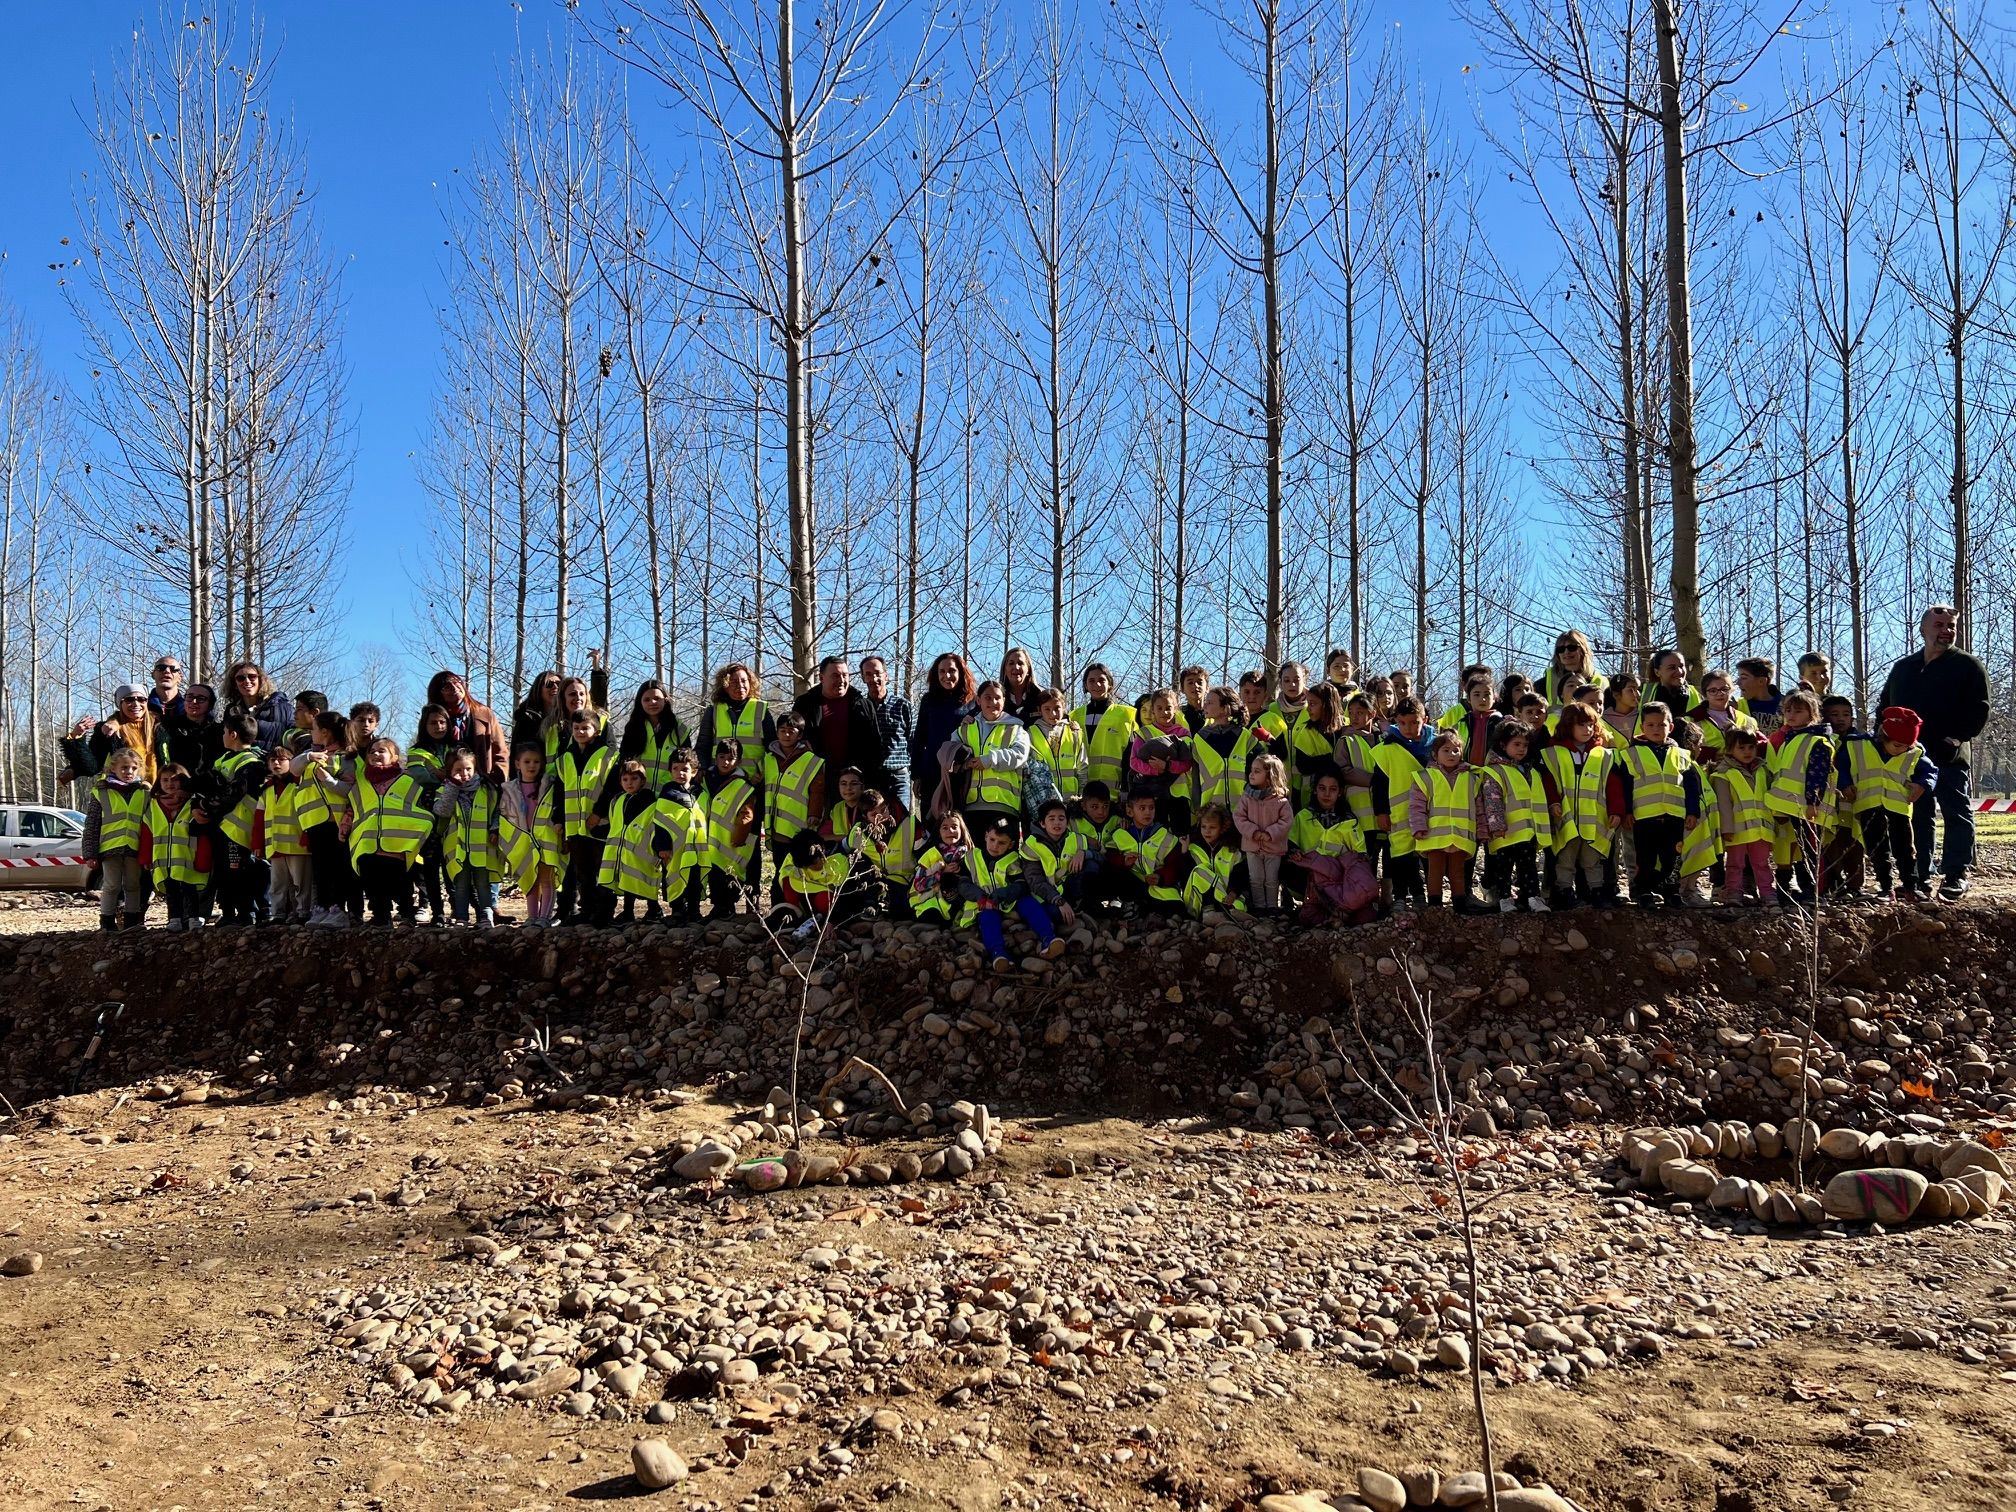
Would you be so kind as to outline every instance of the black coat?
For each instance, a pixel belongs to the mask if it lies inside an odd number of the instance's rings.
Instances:
[[[1938,767],[1965,765],[1958,754],[1958,745],[1981,734],[1989,715],[1989,687],[1984,667],[1974,656],[1957,650],[1949,650],[1928,662],[1922,651],[1896,662],[1885,681],[1878,706],[1911,708],[1924,722],[1921,740],[1928,758]]]
[[[847,725],[845,749],[838,766],[855,766],[865,774],[882,770],[888,761],[889,749],[880,724],[862,689],[850,685],[846,693]],[[827,755],[819,733],[824,701],[823,693],[817,686],[798,696],[792,708],[805,722],[805,741],[816,753]]]

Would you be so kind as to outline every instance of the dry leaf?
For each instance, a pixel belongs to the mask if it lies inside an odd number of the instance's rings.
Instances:
[[[828,1215],[829,1221],[844,1223],[851,1223],[864,1226],[880,1221],[880,1212],[865,1204],[837,1210]]]

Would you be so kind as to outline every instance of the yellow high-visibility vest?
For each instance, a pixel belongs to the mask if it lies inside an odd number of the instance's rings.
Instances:
[[[1087,765],[1087,750],[1083,728],[1068,718],[1058,729],[1054,738],[1032,723],[1027,727],[1033,759],[1043,762],[1052,774],[1060,795],[1067,801],[1075,801],[1081,793]]]
[[[628,794],[611,804],[611,817],[620,818],[620,824],[611,831],[605,842],[598,879],[599,885],[622,895],[656,901],[662,897],[664,868],[656,853],[659,847],[658,835],[665,826],[659,803],[654,799],[642,805],[634,815],[622,819]]]
[[[198,868],[197,847],[198,839],[193,827],[194,801],[186,799],[175,815],[169,816],[158,802],[150,797],[145,820],[151,843],[151,867],[157,891],[171,881],[200,886],[208,882],[208,870]]]
[[[915,813],[908,813],[882,841],[871,840],[865,830],[850,831],[849,842],[854,844],[858,836],[859,852],[885,880],[893,884],[906,886],[917,869],[917,820]]]
[[[1720,836],[1725,849],[1773,839],[1774,820],[1766,798],[1773,778],[1767,764],[1761,760],[1749,773],[1734,764],[1726,764],[1715,771],[1711,779],[1728,799],[1726,815],[1722,803],[1717,804]]]
[[[738,773],[705,799],[708,839],[708,865],[738,877],[745,875],[756,854],[758,824],[752,824],[739,845],[733,839],[737,818],[744,806],[754,806],[757,794],[754,785]]]
[[[786,841],[816,826],[812,805],[812,788],[825,767],[823,760],[808,749],[803,748],[786,764],[773,752],[764,756],[765,818],[770,835],[776,842]]]
[[[1416,789],[1426,791],[1429,805],[1429,822],[1426,837],[1416,837],[1416,849],[1423,851],[1454,849],[1473,855],[1477,847],[1477,828],[1475,811],[1476,777],[1474,768],[1460,768],[1453,780],[1438,767],[1428,767],[1416,778]]]
[[[1826,738],[1809,727],[1788,734],[1769,760],[1773,779],[1767,794],[1767,802],[1773,813],[1795,818],[1802,817],[1806,814],[1805,774],[1812,752]],[[1831,803],[1833,787],[1832,764],[1830,759],[1828,788],[1819,801],[1823,808]]]
[[[1212,906],[1247,911],[1244,899],[1233,899],[1231,892],[1233,874],[1244,858],[1237,844],[1224,844],[1212,849],[1194,841],[1187,849],[1191,867],[1183,886],[1183,901],[1194,918]]]
[[[100,807],[98,854],[101,858],[113,855],[138,852],[143,828],[153,799],[145,784],[136,784],[122,789],[102,779],[95,785]]]
[[[1719,825],[1713,818],[1704,818],[1684,834],[1680,851],[1678,872],[1683,877],[1693,876],[1708,869],[1723,854]]]
[[[1158,901],[1181,902],[1181,895],[1177,887],[1156,878],[1177,845],[1175,837],[1159,824],[1153,826],[1145,837],[1136,837],[1127,826],[1116,830],[1107,844],[1122,857],[1122,865],[1147,885],[1149,896]]]
[[[498,819],[498,807],[495,790],[486,783],[477,782],[466,808],[459,804],[446,821],[447,829],[442,849],[447,875],[453,880],[469,867],[487,873],[498,873],[505,854]]]
[[[1020,813],[1023,772],[975,764],[969,771],[968,805]],[[977,758],[992,750],[1011,744],[1019,726],[1004,722],[995,724],[983,737],[979,723],[968,723],[961,726],[958,737],[962,745]]]
[[[1858,815],[1878,811],[1909,815],[1913,807],[1909,789],[1923,754],[1923,744],[1914,744],[1894,757],[1884,756],[1879,738],[1851,741],[1848,748],[1855,793],[1853,812]]]
[[[725,740],[732,740],[741,747],[741,770],[745,773],[760,773],[765,752],[763,730],[768,713],[767,704],[763,699],[752,697],[744,705],[738,716],[726,702],[716,702],[711,707],[709,717],[712,722],[713,741],[716,746]]]
[[[607,746],[597,744],[583,760],[571,744],[555,760],[553,768],[562,790],[562,832],[567,841],[590,835],[594,807],[606,783],[614,757]]]
[[[383,855],[401,858],[411,865],[433,830],[433,814],[427,809],[419,782],[403,772],[381,793],[368,776],[361,776],[349,794],[352,819],[349,847],[353,863],[369,855]]]
[[[1037,866],[1053,887],[1061,891],[1069,874],[1071,861],[1084,856],[1085,840],[1077,833],[1068,829],[1063,840],[1054,844],[1048,836],[1038,831],[1030,833],[1021,843],[1020,852],[1024,860]]]
[[[1531,840],[1544,848],[1551,844],[1552,826],[1544,785],[1539,774],[1512,763],[1494,762],[1479,769],[1486,780],[1494,782],[1500,790],[1507,828],[1506,834],[1490,840],[1488,850],[1499,851]]]
[[[666,865],[665,892],[668,899],[675,900],[684,895],[694,875],[707,865],[711,852],[710,821],[706,809],[697,801],[682,801],[674,797],[661,796],[658,802],[661,826],[672,843],[673,857]]]
[[[1022,859],[1015,850],[997,858],[989,856],[983,844],[974,846],[965,857],[967,873],[975,885],[991,893],[1007,887],[1020,877]],[[965,900],[961,911],[960,923],[963,928],[975,924],[981,910],[975,901]]]
[[[1336,857],[1348,851],[1362,852],[1364,848],[1363,836],[1356,821],[1348,812],[1340,811],[1334,819],[1325,822],[1313,809],[1304,808],[1296,813],[1290,832],[1291,850]]]
[[[937,869],[942,867],[945,857],[940,847],[934,844],[925,848],[918,856],[910,881],[910,894],[913,913],[920,919],[936,918],[949,921],[951,900],[939,891]]]
[[[1139,724],[1133,707],[1115,699],[1103,715],[1091,716],[1088,705],[1081,705],[1072,711],[1071,718],[1086,732],[1087,750],[1085,777],[1087,781],[1097,780],[1106,784],[1116,803],[1126,789],[1126,757]]]
[[[1424,770],[1423,765],[1406,746],[1397,741],[1388,741],[1374,748],[1373,755],[1376,767],[1387,777],[1388,815],[1391,827],[1387,834],[1389,853],[1396,858],[1414,854],[1417,846],[1406,818],[1407,798]]]
[[[1370,775],[1374,769],[1377,741],[1375,736],[1346,730],[1341,737],[1344,748],[1339,766],[1341,779],[1354,770]],[[1346,781],[1344,787],[1345,802],[1362,833],[1374,829],[1375,811],[1371,786],[1355,786]]]
[[[539,867],[547,867],[556,882],[567,870],[567,854],[561,826],[550,817],[550,786],[542,782],[529,817],[518,814],[519,779],[509,778],[508,785],[514,791],[514,802],[500,803],[498,821],[504,870],[522,890],[529,891],[537,884]]]
[[[1583,764],[1577,769],[1570,748],[1556,744],[1545,749],[1542,758],[1561,795],[1562,816],[1557,822],[1550,817],[1553,844],[1558,847],[1579,839],[1606,856],[1612,848],[1612,836],[1608,813],[1607,781],[1615,755],[1608,746],[1592,745],[1585,754]]]
[[[1632,780],[1631,814],[1634,819],[1685,816],[1684,774],[1690,764],[1686,754],[1674,746],[1656,747],[1635,743],[1625,748],[1623,758]]]

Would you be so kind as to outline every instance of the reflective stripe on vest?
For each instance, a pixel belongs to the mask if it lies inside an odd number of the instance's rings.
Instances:
[[[1576,767],[1571,749],[1557,744],[1546,748],[1542,757],[1561,797],[1562,815],[1558,822],[1552,821],[1552,843],[1558,848],[1577,838],[1606,856],[1613,845],[1607,807],[1607,781],[1614,755],[1607,746],[1591,746],[1580,768]]]
[[[536,797],[529,830],[517,812],[517,805],[523,796],[499,805],[499,839],[503,854],[503,868],[524,891],[536,886],[538,868],[544,866],[550,870],[556,883],[566,870],[566,850],[559,826],[546,816],[551,790],[542,788]],[[518,779],[512,778],[510,788],[523,795]]]
[[[966,853],[965,864],[973,883],[990,894],[1003,890],[1020,878],[1021,858],[1015,850],[999,857],[989,857],[982,843]],[[960,920],[961,926],[970,926],[975,923],[981,910],[976,902],[967,900],[962,907]]]
[[[660,804],[655,800],[647,803],[633,816],[623,820],[620,827],[612,832],[605,843],[598,879],[599,885],[625,896],[657,901],[663,893],[663,866],[656,853],[656,836],[661,823]],[[626,800],[620,800],[611,813],[621,814]]]
[[[935,917],[945,919],[950,918],[950,900],[940,892],[933,869],[941,866],[945,857],[939,846],[933,845],[925,848],[917,857],[910,884],[910,895],[913,912],[921,918]]]
[[[229,840],[241,848],[249,850],[252,845],[256,800],[249,797],[242,800],[218,821],[218,830]]]
[[[778,863],[777,876],[778,886],[788,885],[802,896],[831,892],[844,886],[849,876],[850,866],[848,858],[844,853],[835,851],[808,865],[802,865],[788,856]]]
[[[1370,774],[1374,768],[1374,754],[1376,747],[1371,736],[1347,731],[1341,737],[1345,747],[1343,760],[1340,764],[1340,774],[1347,776],[1352,770]],[[1376,812],[1370,786],[1356,786],[1347,782],[1344,789],[1346,803],[1362,832],[1371,830]]]
[[[1718,825],[1725,848],[1773,839],[1774,821],[1766,799],[1773,776],[1762,761],[1755,769],[1747,773],[1739,766],[1727,765],[1717,770],[1711,778],[1728,800],[1726,818],[1722,814],[1722,804],[1718,801]]]
[[[1490,841],[1489,850],[1498,851],[1530,840],[1546,847],[1552,838],[1551,821],[1543,783],[1538,773],[1527,771],[1517,764],[1500,762],[1487,765],[1480,770],[1486,780],[1494,781],[1500,790],[1507,829],[1505,834]]]
[[[1683,877],[1692,876],[1708,869],[1722,854],[1719,826],[1713,819],[1704,818],[1684,833],[1680,851],[1678,872]]]
[[[502,855],[502,838],[498,830],[496,791],[480,781],[472,791],[467,806],[458,804],[447,820],[448,830],[442,849],[447,874],[452,880],[468,866],[487,873],[499,872]]]
[[[1116,801],[1126,788],[1126,755],[1139,724],[1132,706],[1114,701],[1095,724],[1087,706],[1079,706],[1072,711],[1071,718],[1086,732],[1087,748],[1086,779],[1105,782],[1110,794]]]
[[[775,840],[787,840],[815,826],[812,804],[812,787],[823,769],[823,759],[802,748],[785,766],[774,753],[765,756],[765,817],[769,832]]]
[[[1855,785],[1854,813],[1860,814],[1877,811],[1908,815],[1913,808],[1909,790],[1923,752],[1922,744],[1914,744],[1894,757],[1883,756],[1878,739],[1852,741],[1849,746],[1851,777]]]
[[[349,847],[353,862],[367,855],[380,854],[407,859],[409,866],[433,831],[433,816],[424,805],[418,781],[403,773],[381,793],[366,776],[350,792],[352,819]]]
[[[198,838],[193,829],[194,802],[186,800],[172,819],[155,800],[149,800],[146,823],[151,840],[151,866],[157,888],[170,881],[202,886],[208,879],[207,870],[198,869]]]
[[[152,800],[148,788],[137,784],[123,790],[101,780],[96,788],[101,810],[97,852],[100,857],[121,853],[138,853],[142,831]]]
[[[1084,854],[1084,840],[1078,833],[1068,830],[1064,839],[1054,846],[1048,836],[1039,832],[1031,834],[1022,841],[1020,852],[1024,860],[1035,864],[1054,887],[1061,890],[1069,873],[1070,862]]]
[[[1416,848],[1425,851],[1456,849],[1469,853],[1476,851],[1475,784],[1477,779],[1473,769],[1461,769],[1453,780],[1438,767],[1425,768],[1416,781],[1417,787],[1426,791],[1429,803],[1429,822],[1426,836],[1416,838]]]
[[[613,757],[606,745],[595,746],[584,763],[571,745],[558,757],[555,768],[562,790],[562,825],[564,837],[569,840],[589,834],[594,805],[604,786]]]
[[[1394,740],[1374,748],[1374,760],[1387,779],[1388,815],[1391,827],[1387,834],[1389,853],[1397,857],[1412,855],[1416,849],[1416,842],[1406,819],[1408,797],[1424,769],[1420,761],[1403,745]]]
[[[730,779],[705,800],[708,842],[708,865],[741,877],[756,854],[757,825],[752,823],[740,845],[735,844],[733,837],[738,816],[745,805],[754,807],[757,789],[745,778],[739,775]]]
[[[711,708],[714,745],[726,740],[734,740],[742,749],[742,769],[746,772],[760,772],[764,748],[763,726],[767,713],[767,704],[763,699],[751,697],[745,704],[740,714],[735,714],[726,702],[716,702]]]
[[[1632,780],[1631,814],[1634,819],[1665,817],[1685,817],[1684,773],[1688,764],[1685,754],[1672,746],[1656,747],[1634,743],[1623,751],[1624,762]]]
[[[280,788],[269,786],[260,798],[264,832],[263,843],[266,856],[308,854],[307,830],[332,818],[324,790],[317,784],[297,779]]]
[[[1193,842],[1188,849],[1191,868],[1183,887],[1183,900],[1193,915],[1201,914],[1205,908],[1215,903],[1244,911],[1244,899],[1233,901],[1230,892],[1232,874],[1244,857],[1236,846],[1225,845],[1212,849]]]
[[[1219,803],[1229,811],[1234,810],[1251,761],[1253,742],[1246,731],[1240,730],[1229,752],[1221,755],[1201,731],[1190,743],[1190,751],[1194,764],[1192,775],[1197,805]]]
[[[661,736],[655,726],[646,723],[643,745],[636,758],[646,771],[648,788],[655,793],[670,780],[670,766],[672,753],[685,743],[684,730],[674,716],[669,732]]]
[[[1150,897],[1160,901],[1181,901],[1177,887],[1156,879],[1164,864],[1176,848],[1175,838],[1165,829],[1157,825],[1145,839],[1136,837],[1126,828],[1119,829],[1111,837],[1108,845],[1122,857],[1122,863],[1137,878],[1147,884]]]
[[[1293,849],[1326,856],[1338,856],[1348,852],[1363,852],[1363,836],[1355,820],[1346,813],[1327,823],[1312,810],[1305,809],[1298,812],[1291,829],[1290,842]]]
[[[971,770],[968,805],[1019,812],[1021,803],[1022,771],[981,766],[976,763]],[[978,723],[963,724],[959,732],[960,743],[977,758],[986,752],[1010,744],[1018,727],[1004,723],[996,724],[983,738]]]
[[[1772,779],[1767,795],[1767,803],[1774,813],[1792,817],[1803,817],[1807,808],[1805,770],[1815,748],[1824,738],[1817,734],[1803,729],[1786,736],[1771,759]],[[1824,806],[1831,799],[1831,761],[1829,789],[1818,801]]]
[[[1307,802],[1315,780],[1315,774],[1301,772],[1299,757],[1306,755],[1328,757],[1334,762],[1335,738],[1309,724],[1305,715],[1290,735],[1289,750],[1285,755],[1291,790],[1298,806]]]
[[[1033,759],[1042,761],[1051,771],[1061,797],[1068,801],[1076,800],[1082,790],[1086,750],[1082,728],[1068,719],[1059,728],[1054,740],[1034,724],[1027,727]]]

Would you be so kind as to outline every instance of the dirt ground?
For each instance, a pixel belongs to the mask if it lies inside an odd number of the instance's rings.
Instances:
[[[1476,1468],[1476,1427],[1464,1373],[1399,1376],[1325,1353],[1241,1355],[1245,1391],[1216,1392],[1200,1370],[1150,1372],[1128,1348],[1092,1352],[1067,1376],[1039,1353],[987,1372],[951,1348],[817,1394],[804,1411],[753,1423],[723,1398],[682,1401],[664,1427],[491,1401],[446,1416],[404,1402],[338,1342],[328,1318],[331,1292],[424,1295],[468,1277],[461,1237],[520,1220],[533,1191],[605,1212],[624,1152],[723,1127],[748,1108],[690,1092],[560,1112],[517,1101],[480,1109],[422,1096],[242,1095],[219,1083],[189,1107],[116,1086],[0,1113],[0,1260],[31,1249],[44,1257],[38,1275],[0,1279],[0,1508],[535,1508],[634,1498],[677,1508],[1254,1508],[1268,1493],[1312,1491],[1345,1501],[1362,1466]],[[2016,1359],[1953,1345],[2016,1335],[2016,1247],[2009,1224],[1987,1220],[1878,1234],[1748,1236],[1652,1212],[1661,1261],[1746,1279],[1681,1306],[1606,1233],[1604,1187],[1617,1171],[1536,1193],[1522,1213],[1643,1295],[1604,1294],[1605,1306],[1684,1313],[1695,1324],[1686,1342],[1573,1379],[1493,1384],[1486,1394],[1501,1467],[1552,1484],[1590,1512],[1801,1512],[1832,1507],[1997,1512],[2016,1507]],[[1188,1228],[1229,1232],[1258,1306],[1320,1304],[1267,1289],[1271,1252],[1362,1265],[1434,1243],[1417,1186],[1296,1132],[1260,1133],[1199,1118],[1169,1122],[1027,1101],[997,1109],[1013,1131],[998,1162],[964,1183],[704,1200],[681,1189],[681,1224],[647,1262],[655,1280],[675,1286],[690,1268],[756,1288],[800,1281],[806,1247],[866,1245],[888,1260],[890,1285],[929,1293],[931,1276],[1046,1263],[1039,1235],[1094,1247],[1134,1235],[1149,1275],[1172,1200]],[[0,935],[91,929],[96,911],[86,900],[41,898],[0,907]],[[630,1477],[630,1444],[662,1436],[696,1467],[690,1480],[650,1496]],[[2011,891],[2010,847],[1999,840],[1982,865],[1979,908]],[[1932,1312],[1950,1321],[1928,1348],[1899,1331]],[[1616,1140],[1608,1127],[1549,1135],[1596,1150]]]
[[[447,1420],[369,1398],[312,1313],[330,1286],[421,1285],[461,1264],[449,1255],[476,1215],[508,1210],[526,1177],[725,1118],[708,1105],[624,1117],[437,1108],[334,1112],[325,1101],[171,1107],[103,1091],[60,1103],[54,1126],[23,1118],[0,1146],[0,1253],[31,1244],[48,1257],[41,1275],[0,1282],[0,1503],[12,1507],[537,1507],[633,1496],[628,1449],[640,1432],[662,1433],[691,1460],[713,1453],[721,1460],[656,1499],[682,1507],[1233,1507],[1271,1491],[1349,1491],[1359,1465],[1475,1464],[1468,1397],[1456,1373],[1396,1380],[1330,1364],[1296,1370],[1287,1395],[1231,1404],[1180,1383],[1158,1402],[1129,1397],[1138,1368],[1123,1354],[1101,1364],[1082,1403],[1041,1388],[951,1397],[972,1374],[956,1366],[908,1372],[903,1388],[777,1424],[732,1468],[704,1414],[658,1430],[490,1404]],[[1750,1349],[1708,1338],[1651,1365],[1600,1371],[1575,1388],[1535,1384],[1490,1392],[1501,1464],[1547,1480],[1592,1509],[2009,1508],[2016,1501],[2016,1372],[1879,1342],[1836,1338]],[[1100,1120],[1065,1125],[1038,1120],[1004,1159],[1002,1213],[1054,1210],[1061,1194],[1047,1167],[1060,1154],[1125,1161],[1134,1180],[1174,1180],[1156,1168],[1229,1134]],[[1960,1282],[1981,1312],[2016,1310],[2006,1224],[1869,1242],[1857,1287],[1869,1298],[1913,1287],[1927,1267]],[[924,1246],[998,1256],[1002,1230],[935,1218],[959,1199],[935,1188],[923,1222],[905,1227],[892,1196],[867,1197],[885,1222],[808,1217],[802,1238],[742,1247],[750,1274],[787,1270],[800,1242],[862,1238],[895,1257]],[[900,1409],[909,1431],[857,1447],[851,1466],[832,1472],[822,1453],[874,1406]],[[368,1187],[388,1193],[418,1167],[436,1176],[416,1206],[320,1206]],[[1407,1198],[1371,1180],[1350,1188],[1350,1206],[1392,1209]],[[1093,1231],[1113,1190],[1085,1181],[1070,1196]],[[816,1195],[825,1212],[851,1213],[861,1199],[841,1189]],[[322,1153],[310,1161],[286,1158],[312,1132]],[[1868,1437],[1870,1420],[1901,1424],[1894,1437]]]

